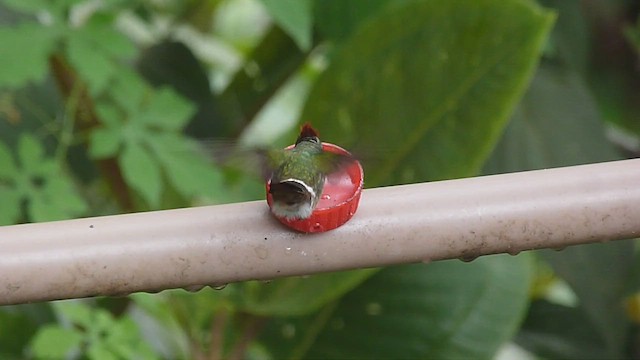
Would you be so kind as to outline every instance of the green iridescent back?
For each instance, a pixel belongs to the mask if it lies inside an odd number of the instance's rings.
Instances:
[[[278,154],[272,154],[272,159],[274,163],[274,170],[271,181],[278,182],[288,179],[297,179],[314,188],[318,197],[324,184],[324,175],[323,157],[322,144],[311,141],[300,141],[293,149],[287,150],[280,150]]]

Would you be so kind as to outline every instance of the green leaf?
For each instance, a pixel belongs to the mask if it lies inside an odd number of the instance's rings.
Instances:
[[[533,80],[530,88],[517,109],[501,140],[496,147],[484,170],[485,173],[502,173],[574,165],[620,159],[611,143],[606,139],[603,126],[599,116],[599,112],[585,85],[575,72],[562,70],[552,66],[541,66]]]
[[[310,49],[312,40],[312,4],[311,0],[261,0],[266,9],[280,27],[292,37],[301,50],[306,50]]]
[[[293,277],[276,280],[267,284],[259,282],[246,282],[241,285],[243,290],[237,304],[242,311],[255,315],[268,316],[297,316],[306,315],[335,300],[354,288],[376,273],[378,269],[368,269],[345,272],[339,272],[317,275],[305,278]]]
[[[0,309],[0,335],[0,357],[7,358],[9,354],[13,356],[17,359],[24,357],[24,350],[27,346],[30,340],[38,330],[38,324],[29,317],[26,310],[22,307],[18,308],[5,307]]]
[[[287,36],[281,28],[274,26],[267,31],[262,40],[252,52],[250,62],[260,71],[238,71],[224,91],[217,99],[225,117],[217,121],[219,131],[217,136],[236,137],[249,122],[254,119],[266,103],[278,92],[291,76],[298,73],[307,60],[309,54],[300,50],[291,38]]]
[[[315,23],[321,33],[326,37],[335,41],[340,41],[344,40],[359,27],[362,22],[367,19],[390,3],[394,5],[405,4],[400,0],[378,0],[356,1],[332,0],[316,0],[314,6]]]
[[[58,176],[50,175],[46,185],[46,191],[51,195],[51,204],[52,208],[55,208],[62,218],[68,218],[76,216],[86,211],[88,208],[83,198],[79,196],[71,180],[68,176]]]
[[[90,359],[111,360],[121,360],[108,346],[108,345],[102,342],[98,342],[90,344],[88,349],[87,354]]]
[[[625,345],[627,340],[629,323],[621,305],[626,294],[628,284],[632,278],[632,274],[634,262],[634,241],[617,241],[609,244],[591,244],[572,247],[560,252],[548,250],[540,252],[543,258],[551,264],[555,272],[567,282],[578,297],[584,315],[593,325],[595,330],[601,337],[606,347],[602,350],[608,353],[608,358],[619,358],[625,351]]]
[[[130,317],[123,317],[119,319],[114,319],[111,313],[101,308],[92,307],[81,301],[54,302],[55,309],[65,322],[70,322],[78,328],[84,330],[81,337],[88,347],[86,351],[89,358],[98,358],[129,359],[133,358],[148,359],[156,358],[150,348],[145,344],[141,343],[140,332],[135,322]]]
[[[68,301],[64,301],[54,302],[53,305],[56,312],[66,320],[83,327],[90,327],[95,324],[93,319],[92,308],[81,301],[72,300]]]
[[[422,264],[392,267],[382,270],[333,305],[327,306],[317,314],[300,319],[293,318],[275,319],[269,323],[261,340],[269,349],[273,358],[312,358],[335,359],[370,358],[397,358],[399,353],[404,358],[448,359],[467,358],[492,358],[499,347],[513,335],[526,310],[531,274],[531,263],[528,257],[489,256],[467,264],[456,261],[444,261],[426,265]]]
[[[36,14],[43,11],[45,9],[49,8],[51,0],[2,0],[2,3],[9,8],[21,12],[32,14]]]
[[[132,57],[135,53],[135,49],[130,40],[113,28],[113,19],[94,15],[87,24],[76,31],[70,32],[67,41],[67,54],[69,59],[81,76],[88,84],[92,93],[99,94],[108,85],[110,81],[122,68],[118,65],[117,60]]]
[[[531,276],[530,261],[526,256],[510,257],[505,255],[480,258],[469,264],[453,261],[395,267],[381,271],[343,299],[329,320],[327,325],[305,357],[310,358],[340,359],[353,358],[396,358],[400,348],[403,358],[451,359],[456,358],[492,358],[500,346],[512,337],[526,310]]]
[[[100,128],[92,131],[89,152],[92,157],[97,159],[111,157],[115,156],[120,148],[121,142],[120,133],[116,128],[108,127]]]
[[[72,7],[84,1],[85,0],[56,0],[54,1],[50,1],[49,4],[51,4],[47,7],[50,9],[54,9],[59,13],[66,17],[71,10]]]
[[[62,165],[53,159],[45,157],[44,149],[41,143],[31,135],[26,133],[21,135],[18,141],[18,157],[21,165],[19,169],[15,169],[11,177],[12,188],[10,189],[0,184],[0,193],[6,193],[2,198],[4,202],[0,214],[0,222],[7,223],[19,219],[22,200],[27,199],[27,215],[31,221],[45,221],[65,219],[79,215],[88,209],[84,199],[77,194],[73,183],[64,170]],[[6,156],[3,161],[7,161]]]
[[[195,106],[170,88],[164,87],[154,92],[148,103],[141,111],[139,116],[133,119],[133,121],[139,122],[166,130],[171,130],[175,131],[183,128],[190,118],[195,112]]]
[[[104,53],[97,51],[94,43],[87,41],[80,31],[67,38],[67,49],[66,53],[70,62],[78,72],[83,80],[87,82],[90,91],[94,94],[99,94],[109,83],[114,74],[119,70],[110,58],[106,57]]]
[[[498,173],[573,165],[619,159],[617,155],[605,136],[598,109],[582,81],[575,72],[542,65],[533,81],[531,87],[514,115],[512,121],[485,168],[485,173]],[[561,252],[543,252],[543,258],[550,262],[557,274],[568,282],[578,297],[582,307],[577,310],[591,328],[584,331],[598,334],[603,345],[601,351],[606,352],[609,357],[618,357],[621,353],[627,323],[621,308],[624,287],[630,278],[633,248],[631,242],[617,242],[609,244],[585,245],[573,247]],[[544,344],[542,338],[537,339],[537,347],[555,348],[558,340],[567,346],[566,351],[581,348],[584,341],[571,334],[554,333]],[[572,313],[566,313],[567,319],[557,318],[560,323],[571,322],[576,315]]]
[[[546,56],[552,58],[558,63],[566,64],[567,67],[582,74],[586,73],[589,61],[590,41],[589,25],[582,10],[583,3],[579,0],[567,0],[563,1],[547,0],[539,0],[540,5],[546,8],[551,8],[558,12],[558,19],[549,40],[547,47]]]
[[[129,38],[117,30],[114,24],[115,21],[113,16],[98,16],[94,15],[86,25],[80,29],[78,33],[86,43],[91,45],[98,51],[102,53],[102,56],[108,57],[112,60],[126,60],[135,56],[137,49]]]
[[[157,206],[160,202],[160,198],[162,189],[162,181],[160,169],[155,158],[150,155],[147,149],[135,143],[127,143],[121,155],[118,159],[126,182],[133,188],[153,207]]]
[[[136,61],[136,67],[143,76],[154,86],[168,86],[174,89],[180,94],[197,105],[197,112],[191,119],[186,129],[186,133],[201,139],[225,136],[222,132],[224,124],[219,112],[218,96],[212,96],[210,82],[208,78],[208,72],[189,47],[178,41],[167,39],[145,49]]]
[[[137,113],[145,98],[152,90],[144,80],[136,72],[123,69],[121,69],[115,77],[113,85],[110,89],[109,93],[111,97],[113,97],[114,102],[125,110],[126,113],[133,114]]]
[[[193,305],[191,301],[195,298],[202,298],[204,293],[209,291],[205,289],[195,294],[189,293],[188,299],[175,299],[172,295],[180,290],[168,291],[163,292],[162,295],[153,295],[146,293],[134,293],[130,297],[134,304],[132,313],[137,314],[136,320],[142,317],[145,321],[144,334],[147,337],[152,337],[162,344],[163,352],[168,353],[167,358],[188,358],[189,336],[182,327],[180,321],[175,315],[176,309],[180,306],[184,306],[191,310],[189,318],[191,324],[196,324],[193,326],[199,326],[201,317],[197,315],[203,311],[208,311],[204,316],[209,322],[216,304],[208,299],[209,301],[199,304]]]
[[[627,26],[624,31],[626,31],[624,33],[631,46],[633,46],[635,49],[638,55],[640,56],[640,16],[636,21],[636,25],[634,26]]]
[[[546,301],[535,301],[530,307],[528,316],[517,337],[517,343],[542,358],[555,359],[604,359],[613,357],[608,351],[606,342],[597,331],[595,326],[585,314],[582,308],[572,308],[550,303]]]
[[[123,122],[123,116],[121,112],[116,107],[105,102],[101,102],[96,105],[96,110],[99,117],[100,121],[108,127],[117,129],[121,129]]]
[[[27,212],[30,220],[33,222],[40,222],[60,220],[67,218],[62,214],[60,213],[56,207],[52,206],[49,200],[48,196],[43,198],[37,194],[29,194],[29,200]]]
[[[215,199],[218,192],[222,189],[223,181],[222,176],[212,163],[208,162],[203,158],[202,154],[197,151],[195,144],[182,137],[177,134],[166,133],[154,137],[153,142],[150,142],[155,154],[159,160],[167,177],[171,183],[180,194],[185,197],[203,196]]]
[[[216,200],[217,194],[222,188],[223,181],[222,176],[219,171],[210,164],[193,154],[175,154],[168,157],[163,157],[163,167],[170,181],[180,194],[186,197],[205,196]]]
[[[57,33],[57,28],[49,28],[33,23],[24,23],[12,28],[6,27],[0,28],[0,70],[0,88],[5,86],[15,88],[23,86],[32,81],[41,81],[47,73],[48,69],[48,57],[56,45]]]
[[[512,110],[523,93],[537,63],[539,53],[555,17],[529,1],[519,0],[506,1],[492,0],[467,1],[459,0],[408,2],[403,6],[394,6],[363,24],[338,50],[332,63],[315,84],[301,117],[317,124],[323,137],[348,148],[383,147],[386,151],[374,161],[365,164],[368,184],[372,186],[466,176],[477,172],[497,140]],[[335,122],[330,126],[322,126],[328,119]]]
[[[37,171],[44,157],[44,149],[39,141],[30,134],[21,134],[18,144],[18,157],[20,161],[21,168],[28,172]]]
[[[7,225],[15,223],[19,218],[21,211],[21,201],[22,195],[13,189],[4,187],[0,184],[0,197],[1,201],[0,208],[0,225]]]
[[[27,183],[23,187],[28,200],[27,212],[31,220],[35,222],[68,219],[79,215],[86,211],[87,206],[83,198],[78,195],[72,181],[56,160],[49,158],[44,158],[39,162],[33,162],[31,171],[26,173],[23,182]]]
[[[113,353],[118,355],[122,359],[156,359],[149,345],[141,340],[140,333],[138,326],[130,317],[124,317],[119,319],[110,327],[108,335],[105,340],[105,343]]]
[[[38,331],[31,344],[31,351],[36,358],[52,359],[50,358],[59,359],[66,358],[70,353],[78,348],[83,340],[83,336],[79,333],[73,330],[60,327],[56,325],[45,325]]]
[[[0,177],[5,179],[13,177],[17,171],[13,157],[11,152],[9,148],[2,142],[0,142]]]

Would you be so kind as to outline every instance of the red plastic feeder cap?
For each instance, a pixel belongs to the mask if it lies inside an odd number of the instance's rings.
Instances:
[[[308,233],[324,232],[335,229],[350,220],[357,210],[363,186],[364,172],[361,164],[357,161],[353,161],[349,165],[337,172],[328,175],[319,202],[310,217],[306,219],[299,219],[291,220],[275,216],[279,221],[288,227],[301,232]],[[347,155],[351,155],[348,151],[336,145],[329,143],[322,143],[324,151]],[[272,196],[269,192],[270,186],[270,179],[266,185],[266,196],[269,207],[271,207],[273,202]],[[293,145],[287,148],[292,149]]]

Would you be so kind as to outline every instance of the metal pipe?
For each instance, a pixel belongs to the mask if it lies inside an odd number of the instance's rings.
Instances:
[[[514,255],[526,249],[561,248],[572,245],[638,237],[640,233],[640,159],[605,163],[364,190],[358,211],[350,222],[335,230],[313,235],[296,233],[284,227],[271,216],[264,201],[231,204],[0,227],[0,304],[13,304],[57,299],[119,294],[203,285],[217,285],[253,279],[267,279],[332,271],[454,258],[471,259],[481,255],[506,252]]]

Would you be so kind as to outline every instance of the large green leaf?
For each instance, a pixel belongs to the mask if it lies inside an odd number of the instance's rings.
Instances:
[[[311,356],[340,358],[377,357],[397,358],[399,348],[404,356],[410,358],[489,358],[512,336],[521,320],[527,305],[530,276],[530,265],[526,257],[512,258],[505,255],[480,259],[470,265],[456,261],[440,262],[428,266],[422,265],[405,266],[385,270],[345,298],[337,308],[330,323],[343,325],[327,328],[320,336],[310,351]]]
[[[555,67],[542,65],[536,75],[529,90],[517,109],[502,138],[494,150],[492,156],[485,166],[484,173],[499,173],[565,166],[619,159],[612,146],[605,137],[604,130],[595,104],[584,84],[575,72],[568,71]]]
[[[345,39],[365,20],[380,10],[386,5],[391,2],[397,3],[400,1],[380,0],[354,1],[333,0],[316,0],[314,4],[314,9],[315,23],[322,35],[334,41],[340,41]]]
[[[555,17],[528,1],[516,0],[507,1],[489,0],[470,1],[454,0],[408,2],[403,6],[394,6],[366,21],[337,51],[334,60],[315,85],[301,117],[317,124],[323,137],[343,145],[358,148],[377,147],[386,150],[366,165],[367,185],[378,185],[466,176],[474,174],[482,164],[499,136],[508,117],[524,90],[537,62],[539,52]]]
[[[594,332],[599,334],[605,346],[602,350],[611,358],[619,357],[623,353],[629,327],[629,322],[624,313],[623,302],[626,290],[632,275],[634,260],[634,246],[632,241],[620,241],[609,244],[594,244],[572,247],[560,252],[556,252],[549,250],[542,252],[543,258],[549,262],[557,274],[566,280],[578,297],[583,315],[593,326]],[[568,337],[573,341],[569,335],[558,331],[555,335],[560,338]]]
[[[630,133],[636,137],[640,137],[640,122],[637,117],[640,112],[639,90],[640,76],[638,64],[640,49],[626,42],[632,34],[627,30],[627,40],[624,36],[624,27],[634,20],[627,17],[624,21],[617,14],[637,14],[637,2],[594,2],[590,4],[590,11],[586,14],[592,14],[596,16],[587,15],[587,19],[591,20],[591,45],[594,49],[590,52],[588,77],[590,88],[598,102],[604,120],[612,123]],[[613,27],[617,31],[610,31]],[[637,24],[636,31],[640,28]]]
[[[583,9],[583,3],[579,0],[566,0],[562,1],[550,0],[539,0],[538,2],[545,7],[552,8],[557,11],[558,15],[557,22],[550,37],[550,40],[547,45],[546,55],[558,62],[566,65],[573,70],[582,74],[586,73],[588,64],[590,45],[589,31],[588,26]]]
[[[244,311],[252,314],[266,316],[300,316],[316,311],[322,306],[338,298],[354,288],[376,272],[375,268],[345,272],[339,272],[317,275],[305,278],[293,277],[276,280],[268,284],[264,284],[257,282],[249,282],[242,284],[241,296],[238,300],[239,307]]]
[[[312,358],[335,359],[362,358],[490,358],[504,342],[511,339],[524,314],[528,300],[528,292],[531,276],[528,256],[512,257],[506,256],[485,257],[468,264],[457,261],[446,261],[429,264],[399,266],[382,270],[343,298],[333,310],[330,306],[316,316],[301,320],[287,319],[275,322],[270,327],[265,342],[276,358]]]
[[[562,166],[618,159],[611,144],[606,140],[597,109],[585,86],[575,72],[564,70],[556,66],[545,65],[540,68],[529,91],[518,108],[508,128],[485,168],[486,173],[496,173]],[[545,349],[545,354],[555,350],[555,357],[571,357],[587,342],[593,343],[592,334],[599,335],[603,353],[610,357],[621,355],[627,325],[621,305],[625,287],[629,280],[633,261],[633,244],[629,242],[618,242],[609,244],[585,245],[571,248],[561,252],[547,251],[542,253],[544,259],[550,262],[557,274],[567,281],[578,297],[581,307],[556,313],[557,328],[550,322],[528,321],[525,327],[522,345],[534,349]],[[583,329],[584,338],[566,331],[577,315],[584,317]],[[542,331],[547,331],[546,337],[541,336]]]
[[[560,305],[541,300],[532,303],[526,320],[517,338],[517,343],[543,358],[556,359],[602,359],[611,358],[612,354],[607,348],[606,340],[604,339],[581,307],[573,308]]]
[[[312,4],[311,0],[261,0],[269,13],[274,19],[276,23],[284,29],[294,40],[301,50],[309,50],[312,40]]]

